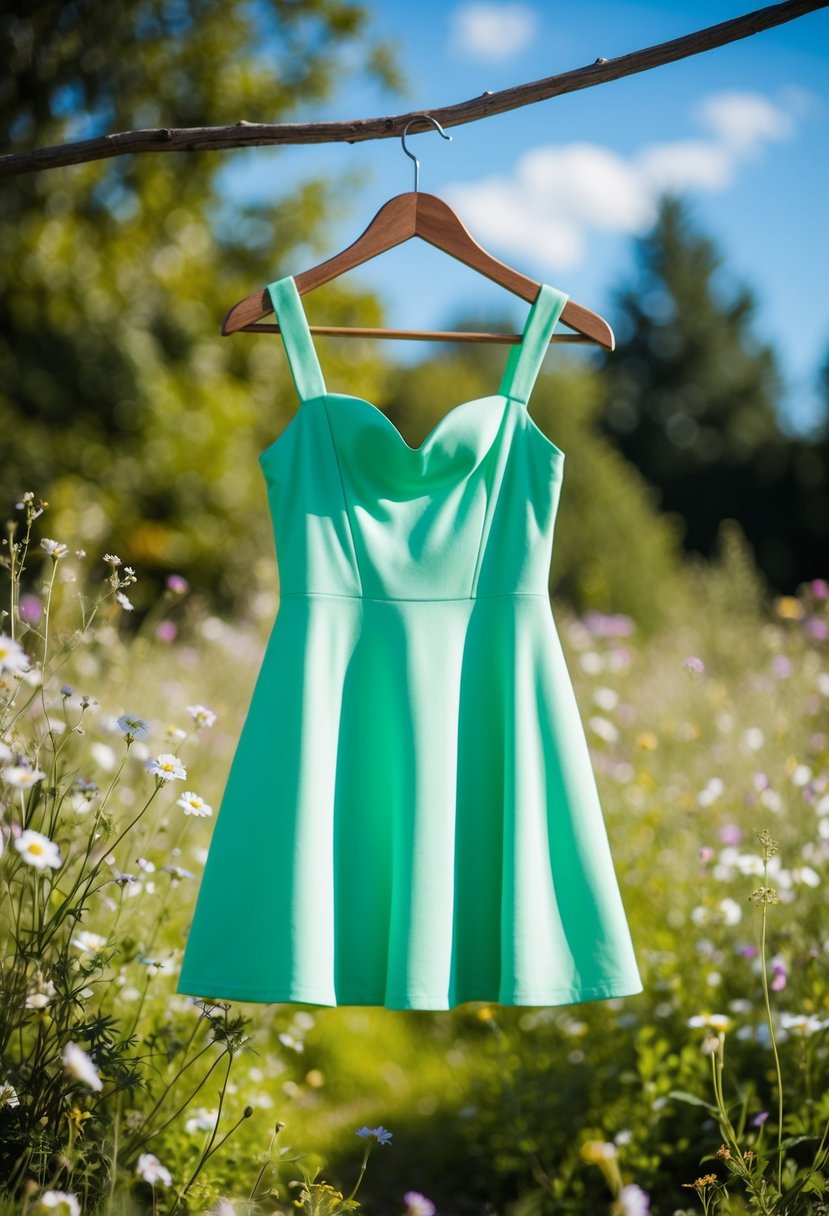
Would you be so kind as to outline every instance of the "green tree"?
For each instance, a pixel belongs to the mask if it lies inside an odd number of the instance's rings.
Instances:
[[[604,359],[605,402],[602,415],[602,429],[659,491],[661,505],[684,519],[686,548],[708,555],[715,549],[720,522],[735,518],[746,533],[764,573],[781,588],[808,576],[815,561],[814,492],[819,474],[817,453],[809,442],[790,440],[780,429],[775,408],[780,394],[780,380],[773,351],[755,339],[751,329],[756,306],[753,294],[743,286],[727,294],[722,286],[724,261],[714,242],[694,227],[686,205],[675,197],[662,200],[654,229],[636,242],[636,273],[616,294],[624,332],[617,351]],[[812,547],[801,544],[807,532],[813,533]]]
[[[247,150],[130,155],[13,178],[0,193],[0,432],[4,436],[0,494],[8,507],[28,488],[51,500],[53,529],[82,537],[90,550],[116,552],[142,575],[134,596],[138,608],[155,600],[158,582],[172,570],[182,573],[218,608],[273,578],[273,553],[256,456],[279,432],[297,405],[277,334],[220,336],[220,322],[231,304],[257,286],[298,268],[291,258],[298,246],[321,251],[325,227],[359,178],[313,176],[293,190],[278,189],[276,166],[288,152],[273,148],[274,199],[252,204],[236,202],[222,173],[251,156]],[[366,9],[340,0],[274,0],[258,6],[212,0],[131,0],[113,9],[99,0],[69,5],[49,0],[0,20],[0,49],[5,71],[0,93],[0,124],[8,151],[19,151],[105,132],[164,125],[195,126],[286,118],[323,102],[349,71],[400,89],[391,47],[368,39]],[[353,324],[378,322],[377,301],[339,283],[321,290],[311,306]],[[333,350],[329,364],[346,390],[357,373],[371,386],[372,362],[355,372],[348,354]]]

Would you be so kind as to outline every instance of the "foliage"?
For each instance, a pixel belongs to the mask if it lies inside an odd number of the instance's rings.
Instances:
[[[124,156],[18,177],[0,193],[0,239],[4,252],[0,292],[0,421],[6,458],[0,477],[0,497],[9,509],[20,484],[38,484],[50,501],[55,532],[94,531],[95,542],[145,570],[136,605],[139,615],[156,600],[171,569],[183,573],[219,607],[228,607],[250,569],[266,584],[272,566],[260,557],[269,537],[256,459],[293,412],[295,397],[277,334],[220,336],[221,319],[233,302],[285,272],[298,245],[321,249],[325,231],[343,214],[357,177],[346,172],[334,185],[317,173],[292,189],[275,186],[284,149],[273,148],[274,190],[250,202],[239,202],[232,174],[245,169],[251,150]],[[296,109],[323,102],[350,71],[396,90],[403,84],[389,47],[368,37],[368,10],[343,0],[273,0],[257,6],[213,0],[118,4],[118,20],[101,0],[75,5],[48,0],[0,24],[5,75],[0,114],[10,152],[133,127],[286,120]],[[377,324],[377,301],[339,283],[318,293],[327,318]],[[334,351],[329,367],[346,392],[354,381],[349,352]],[[367,358],[360,383],[371,385],[372,359]],[[258,531],[248,522],[254,510],[262,516]]]
[[[760,569],[778,590],[787,590],[819,572],[829,540],[825,496],[828,451],[825,438],[794,439],[783,433],[776,416],[781,382],[773,350],[758,341],[751,330],[757,303],[747,287],[725,288],[725,260],[712,239],[694,226],[687,204],[677,198],[664,198],[653,230],[635,241],[636,272],[617,292],[621,337],[617,350],[603,359],[604,402],[602,419],[603,431],[659,492],[659,504],[683,519],[686,548],[710,555],[722,520],[737,519],[753,547]]]

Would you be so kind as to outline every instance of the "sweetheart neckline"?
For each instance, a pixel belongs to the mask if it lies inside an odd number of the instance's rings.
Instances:
[[[532,430],[538,433],[556,460],[565,460],[565,453],[553,443],[538,426],[529,414],[524,402],[503,393],[489,394],[457,403],[438,419],[420,445],[412,447],[406,440],[398,428],[381,408],[367,399],[352,395],[334,392],[328,392],[319,396],[301,400],[296,412],[280,434],[257,458],[260,464],[272,453],[287,435],[300,416],[304,407],[314,401],[326,401],[333,398],[360,403],[369,407],[387,425],[407,452],[422,456],[441,428],[455,413],[467,406],[477,405],[494,400],[504,401],[505,407],[510,403],[518,403],[522,408]]]

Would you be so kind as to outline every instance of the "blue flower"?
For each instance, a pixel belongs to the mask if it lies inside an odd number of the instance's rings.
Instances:
[[[367,1139],[371,1139],[380,1144],[390,1144],[393,1134],[381,1126],[372,1129],[364,1126],[355,1133],[359,1136]]]

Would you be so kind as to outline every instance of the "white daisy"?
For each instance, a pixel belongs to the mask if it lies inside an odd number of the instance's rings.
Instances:
[[[160,778],[164,783],[176,779],[186,779],[186,771],[180,759],[172,753],[162,753],[147,762],[146,767],[148,772]]]
[[[68,551],[68,545],[49,538],[42,538],[39,545],[50,555],[56,558],[64,557]]]
[[[14,842],[15,847],[22,855],[24,860],[38,869],[57,868],[61,866],[62,860],[58,846],[45,835],[30,829],[25,829]]]
[[[28,991],[25,1003],[26,1008],[35,1009],[39,1010],[45,1008],[55,996],[56,990],[54,985],[51,981],[40,978],[32,988]]]
[[[99,935],[89,931],[84,930],[79,932],[71,939],[71,943],[87,953],[97,953],[105,947],[107,939]]]
[[[39,1197],[37,1211],[47,1211],[54,1212],[61,1216],[81,1216],[81,1209],[79,1201],[75,1195],[66,1192],[49,1190],[45,1192]]]
[[[204,1131],[212,1131],[216,1123],[217,1111],[204,1108],[199,1108],[193,1112],[191,1116],[185,1123],[185,1131],[189,1134],[194,1134]]]
[[[65,1070],[72,1076],[90,1088],[99,1091],[103,1089],[103,1083],[100,1078],[96,1066],[88,1054],[79,1046],[75,1043],[70,1041],[65,1046],[62,1052],[62,1060]]]
[[[14,673],[21,673],[29,668],[29,660],[19,643],[4,633],[0,633],[0,673],[7,671]]]
[[[186,708],[192,717],[197,727],[200,728],[205,726],[210,727],[216,722],[216,714],[206,707],[200,704],[186,706]]]
[[[178,799],[176,805],[182,807],[185,814],[206,817],[212,815],[212,807],[205,802],[197,793],[191,791],[187,791]]]
[[[136,1171],[143,1180],[153,1185],[157,1182],[161,1182],[165,1186],[172,1186],[172,1177],[169,1171],[162,1165],[157,1157],[150,1153],[144,1153],[138,1159]]]
[[[19,1099],[15,1089],[7,1080],[0,1082],[0,1110],[5,1106],[15,1107],[20,1105]]]
[[[27,765],[7,765],[0,772],[0,778],[7,784],[20,789],[30,788],[46,776],[45,772]]]

